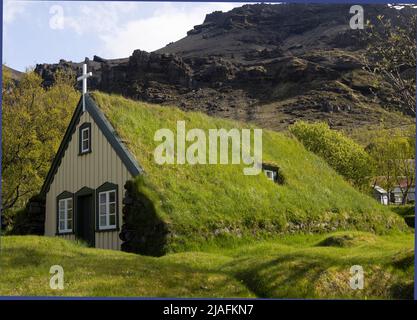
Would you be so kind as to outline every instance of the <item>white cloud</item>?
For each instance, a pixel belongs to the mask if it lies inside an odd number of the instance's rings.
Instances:
[[[5,24],[9,24],[15,21],[16,17],[21,14],[25,12],[25,7],[27,6],[28,2],[24,1],[10,0],[5,0],[3,3],[3,21]]]
[[[187,31],[193,28],[194,25],[200,24],[204,21],[205,15],[216,10],[228,11],[235,7],[241,6],[243,4],[233,3],[207,3],[195,4],[192,6],[179,6],[169,3],[164,3],[154,13],[151,17],[131,21],[109,33],[99,36],[104,42],[104,52],[111,58],[129,56],[135,49],[139,49],[147,51],[153,51],[163,47],[170,42],[178,40],[185,36]]]
[[[77,34],[82,35],[88,33],[98,33],[99,35],[103,33],[110,32],[116,28],[123,20],[124,15],[131,14],[135,12],[138,8],[139,4],[131,2],[121,3],[107,2],[109,3],[84,3],[74,7],[74,5],[69,3],[64,5],[64,28],[69,28],[74,30]]]
[[[128,57],[136,49],[151,51],[161,48],[170,42],[178,40],[186,35],[187,30],[192,29],[194,25],[201,24],[207,14],[217,10],[227,11],[242,5],[238,3],[165,3],[138,3],[126,2],[124,3],[85,3],[75,7],[69,4],[64,6],[64,28],[69,28],[81,35],[92,33],[96,34],[103,44],[98,54],[108,58]]]

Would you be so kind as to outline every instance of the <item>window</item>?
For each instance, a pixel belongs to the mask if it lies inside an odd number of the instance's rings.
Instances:
[[[82,152],[86,152],[89,151],[89,137],[90,135],[89,128],[86,128],[81,131],[81,150]]]
[[[100,186],[96,190],[96,232],[105,231],[118,230],[119,226],[118,207],[118,185],[110,182],[106,182]]]
[[[264,170],[266,176],[269,180],[273,181],[277,180],[275,179],[276,175],[276,172],[271,170]]]
[[[91,152],[91,124],[89,123],[85,123],[79,127],[79,152],[81,155],[84,154]]]
[[[285,183],[285,177],[280,169],[276,164],[270,163],[262,163],[262,169],[267,179],[275,183],[282,185]]]
[[[116,190],[111,190],[109,191],[99,192],[98,197],[98,203],[99,201],[98,209],[99,229],[102,230],[108,229],[112,229],[116,228],[117,222],[117,207],[116,194]]]
[[[71,198],[64,198],[66,199],[62,199],[58,200],[58,229],[59,233],[65,233],[72,232],[73,230],[73,199]]]

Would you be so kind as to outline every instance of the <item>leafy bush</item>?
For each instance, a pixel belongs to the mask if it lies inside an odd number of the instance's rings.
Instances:
[[[415,146],[416,142],[415,137],[415,127],[411,126],[407,128],[397,128],[389,130],[380,129],[375,131],[375,135],[365,149],[374,160],[375,166],[379,176],[385,177],[382,179],[375,177],[374,183],[382,187],[390,193],[395,186],[402,185],[401,190],[404,194],[413,187],[415,180]],[[403,200],[403,205],[407,203],[407,196]]]
[[[373,163],[371,158],[364,149],[364,148],[349,138],[345,136],[340,132],[330,129],[326,123],[317,123],[311,124],[303,121],[299,121],[292,125],[289,129],[306,148],[325,159],[329,165],[335,169],[340,174],[356,186],[362,188],[368,184],[368,180],[373,171]]]
[[[48,88],[43,88],[41,77],[32,71],[26,72],[18,82],[14,81],[8,71],[4,68],[3,72],[2,129],[2,212],[9,210],[17,210],[23,208],[28,200],[39,190],[49,169],[50,165],[70,120],[80,95],[74,87],[75,81],[75,75],[59,72],[55,76],[55,84]]]
[[[390,209],[394,212],[403,217],[411,215],[414,215],[415,211],[415,205],[413,204],[411,205],[404,205],[394,206],[390,206]]]

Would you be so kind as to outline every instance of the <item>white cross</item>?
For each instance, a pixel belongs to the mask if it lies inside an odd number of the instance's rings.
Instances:
[[[87,64],[84,63],[83,66],[83,74],[77,78],[77,81],[81,81],[82,79],[82,91],[83,97],[82,95],[83,101],[83,112],[85,112],[85,95],[87,92],[87,78],[91,77],[92,76],[92,72],[88,72],[87,74]]]

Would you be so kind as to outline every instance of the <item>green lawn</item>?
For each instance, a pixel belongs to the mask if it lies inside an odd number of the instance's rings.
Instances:
[[[291,235],[268,241],[222,249],[215,247],[208,248],[203,252],[187,252],[171,254],[158,258],[105,250],[87,248],[80,244],[56,238],[29,236],[5,236],[1,238],[0,275],[0,295],[105,296],[192,297],[247,297],[308,298],[412,298],[414,263],[414,237],[412,233],[393,233],[382,235],[353,231],[318,235]],[[61,265],[65,272],[65,289],[61,291],[49,289],[49,267],[56,264]],[[362,265],[365,272],[365,290],[352,290],[349,285],[349,268],[356,264]]]

